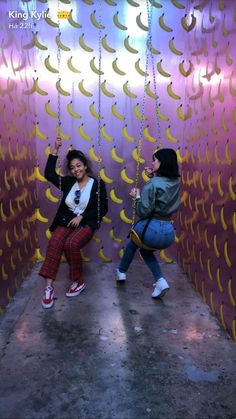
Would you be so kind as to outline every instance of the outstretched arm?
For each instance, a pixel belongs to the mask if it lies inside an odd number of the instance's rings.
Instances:
[[[46,165],[44,174],[45,178],[58,188],[60,187],[60,177],[56,172],[56,164],[58,156],[58,152],[62,144],[62,140],[58,137],[59,138],[56,138],[53,152],[49,155]]]

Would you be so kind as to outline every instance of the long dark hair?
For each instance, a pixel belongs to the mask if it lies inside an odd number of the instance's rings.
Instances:
[[[164,148],[162,149],[158,149],[158,150],[154,152],[153,157],[156,157],[160,162],[161,163],[159,168],[156,173],[156,176],[159,176],[171,178],[177,178],[181,175],[179,175],[179,171],[177,157],[175,150],[168,148]]]
[[[67,161],[67,168],[70,172],[70,164],[73,159],[77,159],[81,161],[86,167],[87,165],[87,171],[88,173],[92,173],[91,166],[91,164],[89,160],[82,151],[78,150],[71,150],[67,153],[66,157]]]

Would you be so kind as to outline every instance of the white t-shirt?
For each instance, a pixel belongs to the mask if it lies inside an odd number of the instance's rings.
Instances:
[[[90,197],[92,187],[94,182],[94,178],[89,178],[89,179],[85,186],[81,189],[79,187],[78,183],[76,181],[74,185],[73,185],[66,198],[65,203],[74,214],[79,215],[84,212],[88,204]],[[75,197],[75,192],[80,189],[80,198],[79,204],[76,205],[74,201]]]

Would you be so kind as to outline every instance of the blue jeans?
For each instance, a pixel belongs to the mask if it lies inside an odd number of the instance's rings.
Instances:
[[[164,249],[170,246],[174,241],[175,234],[173,224],[168,221],[161,221],[156,219],[152,219],[149,224],[145,233],[143,241],[147,246],[153,247],[159,249]],[[160,266],[153,252],[144,249],[140,249],[140,253],[145,263],[152,273],[156,281],[163,276]],[[128,269],[138,248],[138,246],[130,239],[127,244],[121,261],[119,267],[119,271],[125,273]],[[147,220],[140,220],[134,227],[136,232],[141,236],[143,229],[147,222]]]

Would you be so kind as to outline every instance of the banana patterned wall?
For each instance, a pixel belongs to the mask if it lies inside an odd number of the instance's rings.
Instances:
[[[128,196],[131,187],[135,185],[139,165],[139,186],[146,181],[143,169],[149,164],[154,149],[159,146],[175,148],[182,168],[182,209],[177,222],[176,244],[179,262],[211,308],[235,339],[235,281],[233,277],[235,270],[235,257],[232,251],[236,231],[234,162],[232,154],[235,140],[233,136],[236,122],[236,112],[234,103],[236,92],[233,53],[233,37],[235,32],[236,10],[230,1],[190,0],[141,0],[85,0],[37,1],[28,1],[28,7],[38,11],[25,21],[27,41],[23,44],[25,52],[34,54],[35,61],[24,97],[36,102],[31,141],[37,146],[37,159],[32,177],[37,179],[37,205],[32,219],[37,219],[38,227],[34,254],[37,259],[43,259],[50,234],[48,228],[58,205],[59,194],[43,177],[45,163],[57,133],[62,137],[63,143],[58,170],[65,174],[64,157],[70,147],[82,149],[91,158],[95,175],[99,170],[102,179],[106,182],[109,199],[109,211],[100,230],[96,234],[93,241],[83,251],[84,260],[114,261],[121,257],[133,216],[132,203]],[[166,262],[171,261],[170,253],[160,252],[161,258]],[[99,78],[101,83],[101,103],[99,104]],[[142,137],[141,150],[139,141]]]
[[[128,193],[135,184],[138,161],[140,165],[139,183],[141,187],[146,180],[144,173],[144,166],[150,163],[154,149],[160,145],[177,148],[181,141],[182,131],[182,121],[177,117],[176,108],[181,116],[183,100],[181,93],[184,89],[186,74],[182,62],[184,54],[184,38],[188,36],[185,13],[176,2],[132,1],[85,1],[37,2],[37,10],[43,13],[50,12],[50,16],[38,20],[33,34],[29,33],[29,42],[36,55],[36,64],[30,94],[35,95],[37,113],[34,124],[37,147],[38,164],[35,170],[39,188],[38,233],[39,245],[36,250],[39,260],[44,258],[47,242],[50,235],[48,228],[57,208],[59,195],[58,191],[46,182],[43,176],[45,163],[57,133],[61,135],[63,144],[60,154],[60,171],[65,174],[64,157],[70,147],[82,149],[92,160],[95,175],[100,170],[101,178],[105,181],[109,198],[109,211],[100,230],[96,234],[92,241],[83,251],[84,261],[94,260],[107,262],[118,260],[122,254],[133,216],[132,203]],[[63,15],[69,14],[68,19],[59,19],[60,28],[58,28],[57,10]],[[152,45],[148,43],[148,23],[151,27]],[[101,81],[101,109],[99,109],[99,76]],[[140,158],[138,143],[140,136],[143,140]],[[166,261],[172,260],[162,251],[160,255]],[[156,104],[158,109],[158,118],[154,117]],[[101,145],[98,140],[99,127],[101,136]],[[61,122],[60,126],[58,119],[59,107]],[[147,4],[149,11],[149,22],[147,18]],[[99,50],[101,50],[101,61],[99,64]],[[102,160],[99,166],[100,153]],[[60,98],[60,106],[58,102],[58,94]]]
[[[196,20],[195,29],[190,32],[188,39],[188,52],[185,58],[185,64],[194,69],[187,79],[185,94],[186,99],[185,108],[185,121],[183,125],[183,142],[181,151],[182,169],[182,208],[179,219],[180,225],[178,253],[178,261],[186,272],[205,302],[211,307],[212,313],[217,315],[223,327],[228,330],[236,342],[235,306],[236,302],[236,259],[235,255],[236,213],[235,203],[236,199],[236,174],[235,149],[236,141],[235,136],[236,114],[235,100],[236,92],[234,43],[236,26],[236,9],[235,2],[227,1],[198,2],[200,3],[192,12],[192,21]]]
[[[33,53],[22,48],[25,43],[25,31],[18,33],[8,27],[7,19],[10,2],[1,5],[1,19],[0,86],[0,315],[5,306],[10,300],[21,283],[30,271],[35,260],[34,255],[34,250],[36,246],[36,224],[34,218],[36,199],[36,187],[34,174],[34,157],[36,153],[36,148],[32,133],[32,127],[34,111],[34,103],[33,98],[24,94],[29,85],[29,69],[32,65],[33,59]]]

